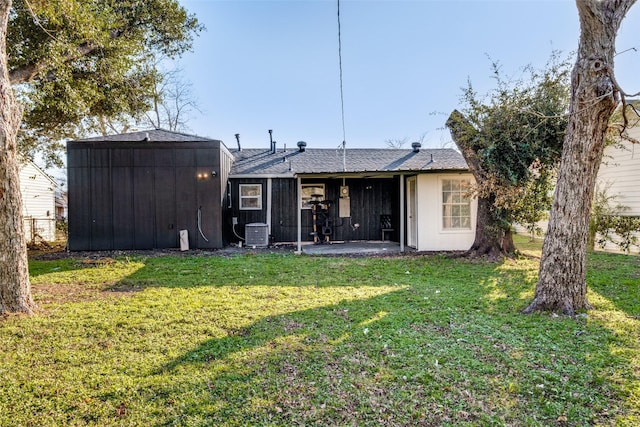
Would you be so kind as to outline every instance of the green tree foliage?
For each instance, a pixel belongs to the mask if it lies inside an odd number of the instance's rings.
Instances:
[[[10,79],[25,110],[19,138],[19,146],[24,154],[31,156],[37,151],[45,152],[47,161],[55,162],[60,140],[96,132],[104,120],[118,121],[124,117],[139,117],[150,109],[153,92],[161,76],[156,67],[154,59],[159,56],[173,58],[190,49],[194,37],[202,28],[198,21],[174,0],[19,0],[14,2],[10,17],[7,38]]]
[[[465,107],[462,112],[454,111],[446,124],[452,131],[453,138],[467,160],[476,179],[475,191],[480,203],[487,204],[487,224],[479,224],[480,232],[491,236],[483,236],[476,233],[476,241],[471,250],[483,254],[498,250],[504,252],[514,245],[503,241],[511,239],[509,230],[513,222],[531,223],[541,219],[545,211],[549,209],[551,181],[562,152],[562,144],[568,119],[566,114],[569,101],[569,62],[561,59],[559,53],[554,53],[544,68],[539,70],[527,66],[519,79],[506,79],[502,76],[498,62],[491,64],[497,87],[481,98],[469,82],[461,97]]]
[[[618,196],[610,193],[611,183],[606,183],[602,185],[596,185],[595,191],[592,203],[591,213],[589,225],[588,248],[594,250],[596,243],[600,248],[605,248],[608,243],[613,243],[621,250],[628,253],[635,247],[640,249],[640,217],[636,216],[624,215],[630,208],[618,202]]]

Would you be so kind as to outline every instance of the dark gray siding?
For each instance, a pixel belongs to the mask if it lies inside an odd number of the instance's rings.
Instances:
[[[389,239],[399,241],[399,177],[366,179],[360,178],[346,179],[345,184],[349,186],[350,194],[350,208],[351,218],[340,218],[338,205],[340,188],[343,184],[342,178],[304,178],[301,183],[325,184],[326,199],[333,201],[328,213],[333,231],[330,240],[381,240],[380,215],[391,215],[394,231],[385,236]],[[237,232],[239,236],[244,237],[244,224],[258,222],[267,223],[267,179],[243,179],[230,179],[232,207],[226,210],[225,221],[225,237],[228,242],[237,242],[238,238],[232,232],[232,217],[238,218]],[[272,194],[271,235],[274,242],[297,242],[297,179],[273,178],[271,182]],[[239,210],[239,184],[259,184],[263,185],[263,209],[258,211]],[[303,241],[312,241],[313,224],[312,211],[308,209],[302,209],[301,216]],[[352,226],[357,223],[358,229]]]
[[[188,143],[166,143],[68,142],[69,250],[149,249],[154,248],[178,248],[178,232],[182,229],[188,229],[190,248],[222,248],[221,176],[228,175],[228,170],[220,171],[220,143],[216,141]],[[199,179],[198,174],[204,175],[207,179]]]

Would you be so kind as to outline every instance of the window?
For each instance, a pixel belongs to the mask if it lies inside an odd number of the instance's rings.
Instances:
[[[240,210],[262,210],[262,184],[239,184],[240,196]]]
[[[309,203],[313,200],[321,201],[325,199],[325,184],[301,184],[301,200],[302,202],[301,209],[311,209],[312,205]]]
[[[443,229],[471,229],[471,208],[468,193],[470,189],[470,181],[467,179],[444,179],[442,182],[442,199]]]

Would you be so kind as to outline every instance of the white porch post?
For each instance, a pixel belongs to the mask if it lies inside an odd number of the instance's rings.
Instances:
[[[272,178],[268,178],[267,181],[267,203],[266,218],[266,222],[268,226],[268,234],[271,235],[272,229]]]
[[[297,249],[296,254],[302,254],[301,245],[301,235],[302,231],[301,216],[301,205],[302,201],[301,186],[301,178],[299,175],[297,178]]]
[[[404,174],[400,174],[400,216],[399,220],[400,228],[400,252],[404,252],[405,240],[405,220],[406,222],[405,213],[405,178]]]

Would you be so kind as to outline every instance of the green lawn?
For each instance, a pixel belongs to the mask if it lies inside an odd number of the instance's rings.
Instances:
[[[155,426],[298,425],[345,426],[492,425],[541,426],[640,425],[640,257],[598,253],[590,256],[589,297],[595,309],[574,319],[550,314],[522,315],[518,313],[533,296],[540,245],[520,243],[527,256],[497,264],[433,256],[408,256],[393,258],[319,258],[279,253],[225,257],[192,256],[134,257],[90,262],[80,259],[30,262],[32,285],[40,310],[33,317],[7,316],[0,321],[0,426]]]

